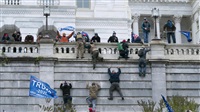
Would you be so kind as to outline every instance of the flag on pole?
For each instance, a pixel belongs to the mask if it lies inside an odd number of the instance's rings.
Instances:
[[[192,40],[190,37],[191,32],[189,31],[180,31],[180,33],[184,35],[187,39],[188,42],[191,42]]]
[[[175,112],[173,110],[163,95],[161,95],[163,99],[167,109],[168,109],[168,112]]]
[[[70,31],[74,31],[75,28],[72,26],[66,26],[68,27],[60,28],[59,32],[60,30],[60,32],[64,30]]]
[[[50,88],[50,86],[46,83],[33,76],[31,76],[30,81],[29,96],[33,97],[42,98],[57,98],[58,96],[57,97],[56,92],[55,90]]]

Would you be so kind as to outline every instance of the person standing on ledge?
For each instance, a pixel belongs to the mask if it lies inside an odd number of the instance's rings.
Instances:
[[[108,42],[109,43],[118,43],[118,37],[116,37],[116,33],[117,32],[113,31],[113,35],[109,37]]]
[[[147,20],[147,18],[144,18],[144,22],[142,23],[142,27],[141,27],[143,31],[144,41],[144,43],[148,43],[149,36],[150,30],[150,24]]]
[[[164,33],[166,29],[167,31],[167,40],[170,45],[171,42],[170,36],[172,36],[173,43],[176,43],[175,32],[176,28],[171,20],[168,20],[166,24],[164,25],[163,29]]]
[[[116,71],[114,70],[113,69],[111,73],[110,69],[112,68],[108,68],[108,73],[110,77],[109,82],[110,80],[111,86],[109,89],[110,98],[109,96],[108,100],[113,100],[113,91],[115,90],[119,93],[122,98],[122,100],[124,100],[123,93],[122,95],[121,89],[119,85],[120,81],[120,78],[119,77],[121,73],[121,70],[118,66],[118,72],[114,72]]]

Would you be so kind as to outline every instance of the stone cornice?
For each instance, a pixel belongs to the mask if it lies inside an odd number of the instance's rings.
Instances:
[[[29,7],[25,6],[21,7],[17,6],[12,7],[8,6],[10,7],[6,6],[8,7],[4,7],[0,8],[3,10],[0,11],[0,15],[1,13],[3,17],[3,15],[24,15],[22,16],[26,15],[24,16],[29,15],[43,15],[43,7],[41,6],[36,6],[38,7],[33,6]],[[75,15],[76,12],[74,11],[76,11],[75,8],[69,7],[71,8],[66,7],[68,8],[64,7],[60,7],[52,6],[50,10],[51,15],[66,15],[64,16],[69,15],[69,16],[71,15]]]
[[[173,16],[175,23],[180,23],[182,18],[182,15],[174,15],[174,18]]]
[[[133,23],[134,22],[138,22],[140,18],[140,14],[134,13],[136,14],[132,14]]]

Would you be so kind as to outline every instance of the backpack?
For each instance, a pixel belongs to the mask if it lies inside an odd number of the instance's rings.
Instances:
[[[144,49],[140,49],[138,52],[138,56],[141,57],[143,56],[143,53]]]
[[[117,44],[118,48],[119,52],[120,50],[124,50],[122,44],[124,43],[119,43]]]

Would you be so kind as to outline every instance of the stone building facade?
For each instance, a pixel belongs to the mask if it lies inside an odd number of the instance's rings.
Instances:
[[[141,35],[141,26],[144,16],[148,19],[151,24],[151,28],[150,37],[153,38],[155,34],[154,33],[154,20],[152,17],[151,10],[158,7],[160,14],[156,21],[158,37],[167,40],[163,37],[167,34],[163,32],[163,26],[168,19],[172,20],[177,28],[176,33],[177,44],[183,43],[187,43],[186,39],[179,31],[183,30],[186,31],[191,31],[193,41],[189,44],[194,44],[199,43],[199,39],[200,35],[199,30],[199,21],[200,17],[199,10],[200,4],[198,0],[133,0],[80,0],[17,0],[1,0],[0,3],[1,8],[0,13],[0,37],[6,32],[11,33],[16,30],[21,32],[24,40],[26,35],[30,34],[37,38],[38,33],[45,31],[46,20],[43,14],[43,10],[46,5],[50,6],[50,15],[48,18],[48,27],[49,33],[53,39],[55,38],[56,30],[62,27],[69,26],[74,26],[76,29],[76,31],[85,31],[89,33],[91,38],[94,34],[94,33],[98,33],[102,39],[102,42],[106,42],[109,36],[111,36],[113,31],[117,32],[118,40],[128,39],[131,35],[131,31],[137,34]]]

